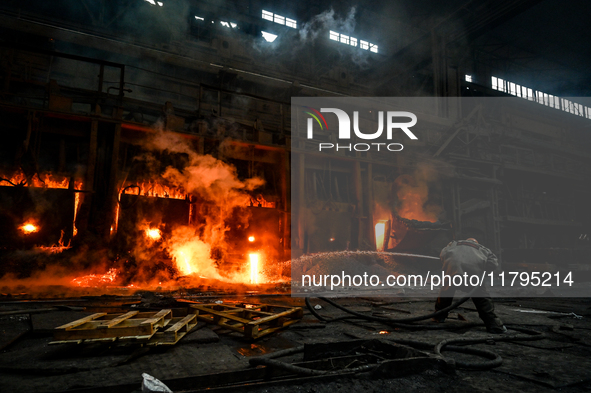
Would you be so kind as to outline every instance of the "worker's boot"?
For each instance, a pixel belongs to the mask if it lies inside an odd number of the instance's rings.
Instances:
[[[479,316],[485,324],[486,328],[489,333],[496,334],[502,334],[507,332],[507,330],[500,318],[497,317],[494,311],[494,303],[490,297],[484,297],[476,298],[476,297],[471,299],[478,310]]]

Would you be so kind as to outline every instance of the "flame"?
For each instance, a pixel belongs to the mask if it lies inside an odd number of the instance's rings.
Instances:
[[[378,222],[375,226],[375,230],[376,250],[378,251],[382,251],[384,250],[385,230],[385,222]]]
[[[390,333],[387,331],[380,331],[379,334],[381,335]]]
[[[255,241],[255,237],[253,236],[249,236],[248,239],[249,242],[253,242]]]
[[[259,255],[256,253],[251,253],[250,255],[249,253],[250,265],[250,283],[253,284],[258,284],[259,282]]]
[[[96,287],[102,285],[113,283],[116,278],[118,274],[118,269],[112,268],[105,274],[92,274],[72,279],[72,283],[78,286],[83,287]]]
[[[275,208],[276,206],[276,202],[272,202],[268,201],[260,194],[255,198],[250,198],[250,206],[254,206],[268,208]]]
[[[39,228],[39,227],[34,224],[30,222],[28,222],[19,227],[19,229],[26,235],[36,232],[38,232]]]
[[[182,268],[180,270],[186,275],[190,274],[193,272],[191,266],[189,262],[189,259],[183,251],[178,252],[181,256],[184,263],[184,268],[180,267]]]
[[[110,228],[110,233],[113,234],[113,232],[117,232],[118,226],[119,217],[120,211],[120,204],[119,201],[116,205],[115,217],[113,225]]]
[[[139,189],[139,195],[153,197],[180,199],[185,199],[187,195],[185,191],[178,187],[169,186],[151,181],[143,181],[145,182],[138,183],[126,182],[123,187],[123,193],[128,194],[138,195],[138,187]]]
[[[161,231],[157,228],[146,228],[145,231],[146,236],[150,239],[154,241],[159,240],[161,237]]]
[[[1,181],[9,182],[15,185],[22,185],[30,187],[67,189],[70,188],[70,180],[68,177],[64,176],[55,175],[51,173],[34,174],[31,178],[28,179],[22,170],[21,170],[9,176],[0,174]],[[79,180],[74,180],[73,189],[78,190],[82,190],[83,182]]]
[[[40,250],[50,253],[59,253],[67,249],[71,248],[71,238],[66,246],[64,243],[63,239],[64,237],[64,232],[62,229],[60,238],[57,245],[47,246],[41,246],[37,248]]]
[[[412,175],[405,174],[398,177],[395,181],[398,204],[397,213],[400,217],[411,220],[436,222],[443,208],[429,200],[430,194],[430,189],[436,187],[438,176],[437,171],[431,165],[420,165]]]
[[[76,192],[75,194],[74,207],[73,229],[73,236],[76,236],[78,231],[76,225],[76,219],[78,211],[78,209],[80,201],[80,193]]]

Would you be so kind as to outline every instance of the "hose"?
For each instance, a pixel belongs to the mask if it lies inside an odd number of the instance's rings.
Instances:
[[[390,339],[389,341],[413,347],[419,349],[433,349],[434,353],[442,358],[446,358],[441,354],[444,348],[449,351],[472,354],[489,359],[488,361],[480,362],[473,362],[455,361],[456,367],[465,369],[478,370],[485,370],[500,366],[502,362],[501,356],[491,351],[473,348],[468,348],[461,346],[451,344],[469,345],[494,342],[527,341],[540,340],[546,337],[543,333],[533,330],[509,325],[510,329],[527,334],[523,335],[491,336],[484,338],[468,338],[450,339],[444,340],[436,344],[435,347],[429,343],[411,340],[402,340]],[[396,319],[372,316],[356,312],[328,299],[320,297],[320,299],[347,313],[359,318],[371,321],[380,322],[399,327],[406,328],[433,329],[432,325],[416,325],[411,323],[443,315],[467,301],[477,288],[475,288],[465,297],[445,308],[436,312],[430,314],[409,318]],[[308,309],[317,319],[326,323],[346,319],[346,317],[342,317],[329,319],[318,314],[311,305],[308,297],[306,297],[305,302]],[[462,324],[462,327],[469,327],[482,325],[478,323],[476,324]],[[446,326],[436,327],[448,329],[450,325]]]
[[[277,360],[275,360],[276,358],[302,352],[304,351],[304,345],[296,347],[249,359],[249,365],[254,366],[263,365],[269,367],[277,368],[299,375],[309,376],[328,375],[333,375],[366,372],[376,368],[379,364],[368,364],[353,368],[346,368],[332,371],[328,370],[316,370],[298,366]]]

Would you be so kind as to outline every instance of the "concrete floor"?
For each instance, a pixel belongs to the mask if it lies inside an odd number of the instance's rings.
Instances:
[[[320,323],[305,309],[304,319],[297,324],[253,342],[247,341],[239,334],[200,322],[194,330],[173,347],[147,351],[142,347],[112,348],[107,344],[81,345],[70,344],[50,345],[52,328],[79,318],[89,312],[57,311],[28,315],[5,316],[0,318],[1,341],[0,368],[1,391],[12,392],[110,391],[110,392],[139,390],[143,373],[148,373],[172,386],[180,386],[178,382],[195,376],[242,370],[249,368],[248,358],[299,345],[361,339],[408,339],[428,342],[434,345],[443,339],[489,337],[482,326],[472,328],[412,331],[392,328],[379,323],[362,321]],[[409,391],[520,391],[533,392],[558,390],[569,392],[588,391],[591,381],[591,300],[587,298],[569,299],[497,299],[497,312],[507,325],[517,325],[546,333],[546,339],[538,341],[490,343],[473,346],[497,352],[503,359],[502,366],[486,371],[457,370],[452,373],[435,368],[402,378],[376,379],[343,377],[338,379],[293,380],[282,384],[254,384],[243,386],[240,390],[260,392]],[[433,310],[433,299],[356,298],[352,299],[338,299],[339,303],[358,311],[396,318],[428,314]],[[450,327],[467,322],[480,322],[472,303],[468,301],[455,311],[444,325]],[[259,298],[237,298],[225,299],[234,302],[261,302],[305,307],[302,299],[285,296]],[[318,312],[328,316],[340,316],[342,312],[317,299],[312,299],[312,304],[323,306]],[[0,312],[28,307],[39,308],[38,304],[12,304],[5,301],[0,307]],[[117,299],[88,298],[77,302],[78,306],[99,301],[106,307]],[[473,356],[444,351],[446,357],[474,360]],[[284,359],[288,361],[301,361],[301,353]],[[575,313],[583,318],[576,318],[568,313]],[[534,314],[523,310],[538,310]]]

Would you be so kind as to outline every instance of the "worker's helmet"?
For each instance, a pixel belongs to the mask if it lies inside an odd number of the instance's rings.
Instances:
[[[474,238],[468,238],[467,241],[471,241],[477,243],[478,245],[478,241]]]

